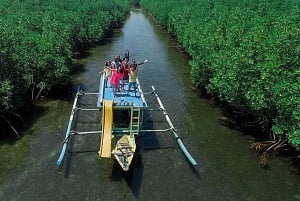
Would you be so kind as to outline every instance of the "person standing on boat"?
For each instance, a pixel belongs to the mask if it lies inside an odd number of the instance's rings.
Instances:
[[[128,84],[129,78],[129,74],[128,76],[129,70],[129,68],[128,59],[125,57],[122,63],[122,67],[121,65],[123,75],[122,76],[121,90],[123,91],[124,90],[124,86],[127,82]]]
[[[110,83],[113,89],[113,94],[115,98],[116,96],[116,92],[119,91],[120,80],[122,76],[122,71],[121,67],[117,68],[116,68],[115,64],[112,64],[113,68],[111,70],[112,74],[111,76]]]
[[[129,59],[129,50],[127,50],[124,55],[123,60],[123,62],[126,58],[128,63]]]
[[[136,89],[137,85],[136,87],[137,76],[138,66],[143,64],[149,61],[147,60],[146,60],[140,63],[136,63],[135,59],[133,59],[132,62],[134,63],[130,64],[130,67],[128,73],[129,77],[129,81],[127,95],[128,95],[132,86],[134,89],[135,97],[136,95]]]
[[[116,55],[113,62],[111,63],[114,63],[116,67],[117,68],[121,67],[122,61],[119,54],[117,55]]]
[[[111,75],[111,63],[110,61],[106,61],[104,65],[103,70],[98,73],[104,73],[104,86],[107,87],[107,83],[108,79]]]

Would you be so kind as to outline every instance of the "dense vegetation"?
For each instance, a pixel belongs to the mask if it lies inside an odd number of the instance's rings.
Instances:
[[[225,101],[232,107],[237,108],[245,114],[254,115],[260,124],[264,124],[270,129],[277,140],[287,140],[295,148],[300,149],[300,25],[300,1],[286,0],[246,0],[242,1],[236,0],[204,0],[200,1],[194,0],[141,0],[141,5],[151,12],[161,24],[167,28],[169,32],[175,36],[187,53],[191,55],[191,77],[194,84],[199,87],[206,89],[208,93]]]
[[[52,87],[67,82],[74,66],[76,56],[84,51],[92,44],[99,42],[112,27],[117,25],[125,19],[126,15],[129,11],[129,1],[109,0],[111,1],[101,0],[86,1],[78,0],[0,0],[0,66],[1,70],[0,79],[0,117],[5,118],[7,114],[11,113],[29,101],[34,101],[43,89]]]

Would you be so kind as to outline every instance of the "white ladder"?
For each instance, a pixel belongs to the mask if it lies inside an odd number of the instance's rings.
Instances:
[[[140,127],[140,108],[136,107],[131,107],[131,114],[130,131],[130,137],[133,137],[133,135],[138,135]]]

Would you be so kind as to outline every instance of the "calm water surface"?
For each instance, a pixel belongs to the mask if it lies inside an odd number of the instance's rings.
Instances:
[[[199,164],[196,169],[191,168],[178,147],[171,133],[152,133],[142,135],[139,139],[141,147],[132,173],[125,174],[110,160],[98,159],[97,154],[99,147],[99,136],[95,135],[85,136],[77,136],[70,140],[70,148],[63,167],[57,169],[56,162],[63,140],[72,102],[54,102],[46,115],[42,117],[33,125],[34,129],[40,131],[40,136],[32,140],[32,150],[25,167],[14,171],[0,187],[0,200],[33,200],[76,200],[80,201],[113,200],[171,200],[244,201],[285,201],[300,200],[300,177],[291,173],[292,169],[286,161],[275,158],[270,159],[270,169],[266,170],[259,167],[259,156],[248,149],[249,145],[254,139],[247,135],[220,125],[217,118],[220,113],[220,109],[210,104],[208,100],[200,98],[190,88],[188,58],[175,48],[176,44],[170,40],[168,35],[145,14],[139,10],[133,10],[122,28],[98,47],[91,50],[88,57],[79,61],[85,68],[84,72],[74,76],[74,88],[79,85],[87,92],[97,92],[99,76],[98,72],[106,59],[112,59],[114,55],[118,53],[122,55],[129,48],[132,58],[141,61],[148,59],[148,63],[142,66],[139,71],[139,76],[144,92],[151,91],[151,85],[155,86],[174,124],[186,145]],[[100,130],[100,112],[79,112],[76,119],[78,123],[72,128],[79,131]],[[160,114],[146,114],[146,121],[145,126],[149,128],[167,128]],[[96,103],[96,96],[84,96],[79,102],[81,107],[93,107]],[[148,103],[155,106],[155,99],[151,96],[146,96]],[[55,126],[48,123],[55,120]]]

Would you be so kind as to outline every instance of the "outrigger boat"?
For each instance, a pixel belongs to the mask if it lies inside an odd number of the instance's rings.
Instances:
[[[138,81],[137,86],[137,92],[131,91],[127,94],[128,88],[127,90],[128,85],[124,85],[124,92],[117,92],[115,98],[113,94],[113,89],[109,86],[108,81],[106,85],[104,77],[103,75],[100,82],[98,100],[97,106],[102,110],[102,134],[99,153],[99,157],[106,158],[111,158],[111,153],[120,165],[124,171],[128,171],[131,163],[133,159],[136,149],[135,135],[138,135],[143,121],[143,113],[144,109],[148,107]],[[121,123],[118,123],[118,120],[121,120]]]
[[[127,85],[124,86],[124,92],[117,92],[116,96],[114,96],[112,87],[109,85],[109,81],[105,80],[105,75],[103,74],[100,79],[99,89],[99,93],[85,93],[79,90],[78,90],[74,100],[68,126],[60,155],[57,161],[58,167],[62,164],[70,137],[74,135],[97,134],[101,134],[100,141],[99,151],[98,153],[100,158],[112,158],[112,155],[124,171],[128,171],[135,154],[137,147],[135,139],[135,136],[142,132],[165,132],[169,131],[172,132],[179,146],[192,166],[197,166],[197,162],[193,158],[185,147],[181,139],[176,132],[176,130],[173,125],[168,114],[161,101],[153,85],[152,87],[152,91],[148,93],[143,92],[140,86],[139,80],[137,78],[137,92],[131,91],[127,94]],[[77,101],[80,95],[93,95],[98,95],[98,98],[96,108],[84,109],[85,110],[98,110],[102,112],[101,119],[101,131],[96,131],[78,132],[71,130],[73,122],[73,118],[77,110],[84,110],[77,107]],[[157,110],[162,111],[170,128],[159,130],[143,130],[142,128],[144,111],[150,110],[145,99],[145,94],[154,94],[160,106]]]

